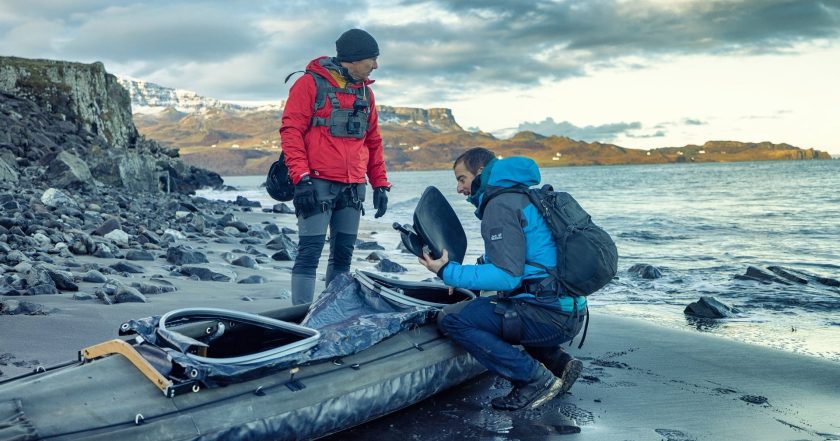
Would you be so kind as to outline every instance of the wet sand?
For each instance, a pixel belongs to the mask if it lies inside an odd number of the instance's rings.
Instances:
[[[570,347],[569,351],[584,361],[584,374],[570,392],[534,412],[501,412],[490,409],[489,399],[507,393],[508,383],[485,374],[461,386],[383,418],[332,436],[328,439],[463,440],[587,439],[608,440],[840,440],[840,363],[751,345],[691,331],[670,329],[639,320],[602,314],[595,310],[584,348]],[[148,303],[103,304],[100,300],[73,300],[73,293],[6,298],[43,304],[44,315],[0,315],[0,380],[31,371],[37,365],[47,366],[74,359],[80,348],[116,337],[119,324],[129,319],[158,314],[182,307],[215,307],[257,312],[289,305],[291,262],[271,262],[254,269],[230,266],[220,255],[243,247],[240,243],[185,242],[207,254],[210,264],[200,265],[235,272],[237,280],[256,274],[266,277],[267,283],[255,285],[194,280],[170,274],[166,260],[131,262],[143,266],[146,272],[133,277],[109,276],[126,282],[139,281],[159,274],[179,289],[174,292],[147,296]],[[374,234],[383,225],[362,221],[361,240],[378,240],[388,255],[397,253],[395,235],[385,232]],[[271,221],[281,227],[295,228],[294,216],[244,211],[236,215],[251,226]],[[364,259],[371,251],[357,249],[353,266],[369,269],[374,265]],[[107,265],[120,260],[77,256],[76,261]],[[82,282],[79,291],[92,294],[97,284]],[[418,278],[422,271],[417,263],[405,277]],[[326,267],[326,253],[319,268],[321,275]]]

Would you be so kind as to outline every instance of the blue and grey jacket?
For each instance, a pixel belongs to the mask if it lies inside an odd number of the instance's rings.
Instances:
[[[504,193],[494,197],[483,207],[482,202],[487,196],[506,188],[518,186],[530,187],[540,183],[540,172],[535,162],[527,157],[513,157],[491,161],[477,178],[479,186],[474,185],[468,200],[477,207],[476,215],[481,221],[481,232],[485,247],[484,264],[466,265],[450,262],[443,269],[441,277],[446,285],[476,290],[510,291],[515,289],[528,279],[540,279],[548,276],[544,269],[526,263],[533,262],[549,268],[556,267],[557,251],[552,235],[542,216],[526,195],[521,193]],[[586,297],[561,296],[549,306],[543,298],[538,300],[532,293],[522,293],[512,297],[535,302],[542,306],[556,307],[567,312],[574,312],[574,304],[580,312],[586,309]]]

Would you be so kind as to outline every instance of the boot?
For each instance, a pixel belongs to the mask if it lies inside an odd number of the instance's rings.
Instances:
[[[503,397],[494,398],[491,403],[494,408],[500,410],[518,410],[523,408],[534,409],[549,401],[557,395],[562,387],[563,383],[560,379],[555,377],[546,367],[540,364],[536,373],[532,379],[527,382],[514,382],[511,390],[509,394]]]
[[[559,394],[563,395],[569,390],[579,377],[583,369],[583,365],[581,361],[576,359],[559,347],[554,348],[532,347],[528,347],[526,351],[536,359],[541,362],[557,377],[563,381],[563,385]]]

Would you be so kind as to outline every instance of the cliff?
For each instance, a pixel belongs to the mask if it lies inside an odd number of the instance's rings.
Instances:
[[[131,192],[152,192],[167,190],[188,193],[202,186],[219,186],[222,182],[217,174],[193,167],[178,159],[178,153],[140,135],[134,125],[129,94],[120,85],[114,76],[107,73],[101,63],[87,64],[48,60],[35,60],[0,56],[0,184],[18,186],[23,179],[27,185],[45,185],[78,188],[101,187],[118,187]]]

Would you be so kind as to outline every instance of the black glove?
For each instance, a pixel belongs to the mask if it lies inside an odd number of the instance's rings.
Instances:
[[[375,209],[377,210],[374,216],[376,218],[382,217],[385,213],[387,209],[388,198],[387,193],[390,189],[387,187],[378,187],[374,189],[373,200],[373,204]]]
[[[304,176],[295,186],[294,191],[293,204],[297,214],[303,214],[304,218],[311,216],[315,212],[318,207],[318,203],[314,186],[308,176]]]

